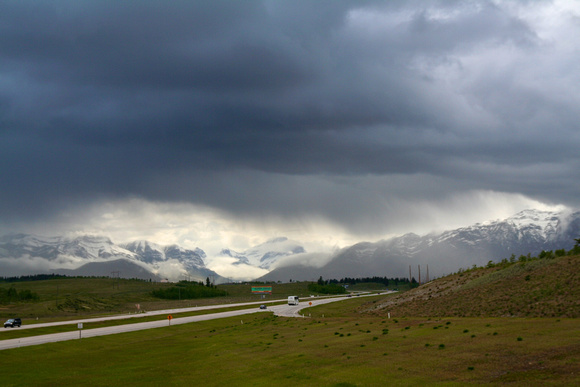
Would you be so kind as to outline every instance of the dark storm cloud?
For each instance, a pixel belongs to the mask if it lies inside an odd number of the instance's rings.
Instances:
[[[356,176],[425,175],[443,178],[449,189],[481,189],[520,193],[544,200],[578,205],[578,93],[570,84],[578,79],[578,50],[558,50],[513,9],[488,2],[211,1],[135,2],[53,1],[10,1],[0,4],[0,165],[2,172],[0,211],[5,220],[60,209],[68,203],[107,197],[139,196],[146,199],[201,202],[231,209],[241,206],[251,211],[297,210],[304,199],[332,191],[315,184],[302,186],[292,178],[294,197],[289,197],[268,183],[272,176]],[[310,205],[330,217],[347,218],[353,215],[344,207],[345,195],[336,196],[337,204],[312,200]],[[223,193],[229,179],[234,179],[243,189]],[[579,24],[564,20],[578,32]]]

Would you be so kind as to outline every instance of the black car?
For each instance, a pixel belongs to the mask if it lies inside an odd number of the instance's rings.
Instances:
[[[16,326],[19,327],[21,326],[21,319],[19,318],[15,318],[13,319],[8,319],[4,324],[4,328],[10,327],[12,328]]]
[[[266,305],[260,305],[260,309],[267,309]]]

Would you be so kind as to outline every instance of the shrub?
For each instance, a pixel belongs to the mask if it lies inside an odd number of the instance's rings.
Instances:
[[[218,289],[214,287],[209,287],[193,282],[184,285],[180,283],[179,286],[175,286],[165,289],[154,290],[151,292],[152,296],[163,299],[169,299],[173,300],[184,299],[195,299],[204,298],[219,297],[229,295],[226,291]]]
[[[0,288],[0,304],[6,304],[11,302],[15,302],[24,301],[22,302],[31,301],[38,301],[39,299],[38,294],[26,289],[19,291],[17,291],[12,285],[9,289]]]
[[[308,289],[309,291],[318,293],[323,294],[345,294],[347,293],[346,289],[342,286],[341,285],[332,283],[327,285],[321,285],[316,283],[312,283],[308,285]]]
[[[566,250],[564,249],[560,249],[555,251],[555,255],[558,257],[561,257],[566,255]]]

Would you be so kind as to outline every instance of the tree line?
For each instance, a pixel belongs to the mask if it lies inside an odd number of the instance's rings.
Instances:
[[[8,277],[3,277],[2,280],[4,282],[10,282],[8,283],[17,282],[38,281],[55,279],[72,278],[64,275],[54,274],[37,274],[33,275],[27,275]]]
[[[321,285],[330,284],[349,285],[353,285],[361,283],[379,283],[385,285],[385,287],[392,286],[399,286],[397,285],[402,284],[417,283],[414,277],[410,280],[407,278],[401,278],[397,277],[391,278],[385,277],[374,276],[372,277],[368,277],[356,278],[346,277],[339,280],[335,279],[325,280],[321,277],[318,279],[317,284]]]
[[[9,282],[7,283],[23,282],[38,281],[60,279],[79,279],[92,278],[109,279],[113,278],[117,279],[117,277],[105,276],[72,276],[57,274],[36,274],[34,275],[27,275],[8,277],[0,277],[0,282]],[[124,279],[129,279],[137,281],[148,282],[152,282],[152,279],[130,278],[121,278]]]
[[[4,288],[0,288],[0,304],[7,304],[13,302],[18,302],[35,301],[39,300],[38,294],[27,289],[21,290],[19,291],[12,286],[8,289]]]
[[[152,296],[163,299],[178,300],[206,298],[226,296],[228,295],[227,291],[218,289],[215,285],[211,284],[208,277],[205,286],[203,282],[187,281],[180,281],[174,286],[167,288],[154,290],[151,292]]]

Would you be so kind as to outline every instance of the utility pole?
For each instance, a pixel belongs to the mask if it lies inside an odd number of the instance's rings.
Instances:
[[[421,276],[420,269],[420,265],[418,265],[418,277],[419,285],[421,285]]]
[[[411,266],[412,265],[409,265],[409,281],[410,285],[412,281]]]
[[[112,279],[113,278],[115,278],[115,274],[116,274],[117,282],[117,289],[119,289],[119,285],[120,271],[115,271],[111,272]]]
[[[429,267],[427,263],[427,272],[426,277],[427,275],[426,282],[429,282]]]

